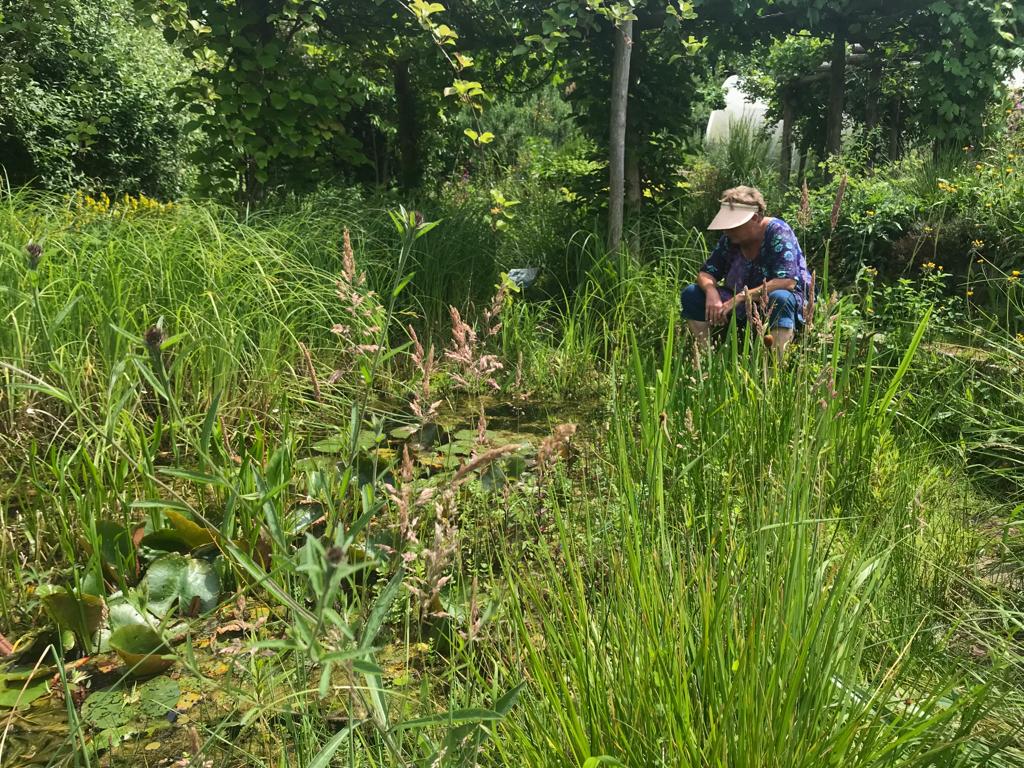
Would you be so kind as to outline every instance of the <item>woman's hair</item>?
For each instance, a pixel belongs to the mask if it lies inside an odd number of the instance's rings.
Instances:
[[[746,205],[756,205],[759,213],[763,216],[766,211],[766,205],[765,200],[761,192],[756,188],[748,186],[738,186],[725,190],[722,194],[720,201],[722,203],[736,203]]]

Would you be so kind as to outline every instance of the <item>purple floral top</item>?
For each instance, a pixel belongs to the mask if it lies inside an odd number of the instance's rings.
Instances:
[[[804,300],[798,303],[800,307],[806,302],[810,286],[811,278],[803,252],[791,227],[782,220],[775,218],[770,220],[766,228],[764,240],[756,258],[749,262],[738,247],[732,244],[724,234],[701,269],[723,285],[723,298],[728,298],[745,288],[754,288],[773,278],[789,278],[797,281],[793,291]]]

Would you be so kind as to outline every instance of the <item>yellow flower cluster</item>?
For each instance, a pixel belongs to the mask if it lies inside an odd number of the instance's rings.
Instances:
[[[944,180],[939,180],[937,185],[940,190],[947,193],[954,193],[958,190],[956,186]]]
[[[172,211],[176,205],[172,202],[163,203],[140,193],[137,197],[127,194],[112,200],[104,191],[95,197],[78,191],[71,198],[71,208],[77,212],[92,216],[115,215],[125,217],[141,213],[166,213]]]
[[[922,269],[928,271],[936,269],[936,265],[933,261],[929,261],[922,264]]]
[[[984,241],[978,239],[974,239],[971,244],[974,249],[981,249],[984,245]]]
[[[1024,344],[1024,333],[1017,333],[1016,336],[1016,340],[1019,344],[1020,343]]]

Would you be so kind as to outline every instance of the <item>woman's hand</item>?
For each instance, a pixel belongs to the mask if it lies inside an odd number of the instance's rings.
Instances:
[[[733,310],[735,302],[733,298],[723,303],[716,289],[706,294],[705,309],[707,322],[713,325],[724,325],[728,320],[729,313]]]

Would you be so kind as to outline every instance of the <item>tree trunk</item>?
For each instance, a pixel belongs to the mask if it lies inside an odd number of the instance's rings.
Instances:
[[[417,107],[415,90],[410,81],[410,63],[408,59],[401,58],[393,64],[394,85],[398,112],[397,129],[397,138],[399,153],[399,180],[402,188],[407,191],[419,187],[422,171],[419,154],[419,122],[417,118]]]
[[[609,251],[617,250],[621,242],[623,227],[625,180],[625,143],[633,21],[624,21],[621,27],[614,28],[615,50],[612,74],[611,111],[609,142],[609,201],[607,247]]]
[[[826,156],[837,155],[841,152],[843,119],[846,63],[846,41],[842,34],[836,32],[834,36],[830,68],[829,106],[826,137],[825,152]]]
[[[868,167],[873,169],[876,158],[880,155],[881,147],[880,136],[875,134],[879,121],[879,105],[881,98],[882,63],[878,57],[872,57],[870,64],[868,83],[868,98],[866,108],[865,122],[870,142],[870,152],[868,158]]]
[[[898,160],[900,156],[900,143],[901,123],[902,119],[901,112],[901,98],[895,95],[890,105],[889,128],[889,160],[894,161]]]
[[[626,148],[625,159],[625,209],[631,214],[638,213],[642,205],[642,190],[639,158],[635,143],[631,142]]]
[[[792,161],[792,155],[794,111],[793,98],[788,87],[782,91],[782,110],[783,114],[780,155],[780,184],[783,190],[787,188],[790,180]]]

